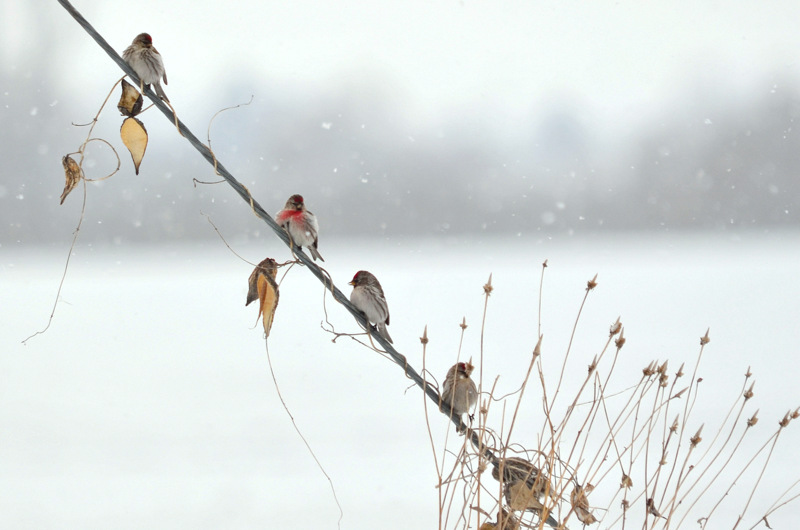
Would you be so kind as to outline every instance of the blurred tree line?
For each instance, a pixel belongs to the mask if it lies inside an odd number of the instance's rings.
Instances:
[[[371,235],[454,233],[521,233],[576,230],[654,230],[797,226],[800,201],[800,145],[794,123],[800,111],[800,95],[796,82],[770,83],[747,95],[726,95],[724,86],[691,92],[664,106],[660,119],[637,125],[633,117],[619,117],[633,124],[622,139],[608,138],[601,124],[594,124],[569,101],[551,104],[544,113],[519,116],[515,128],[498,132],[490,108],[463,108],[433,123],[422,123],[404,112],[404,101],[384,83],[348,80],[340,85],[299,89],[262,88],[253,105],[222,115],[214,125],[211,138],[218,157],[268,211],[276,212],[291,193],[301,193],[321,221],[323,232]],[[191,239],[217,237],[198,213],[204,212],[242,237],[257,237],[261,226],[252,219],[243,220],[243,203],[224,186],[194,185],[192,179],[215,181],[212,169],[178,137],[152,139],[138,178],[119,140],[113,100],[100,118],[114,123],[103,136],[118,147],[123,167],[112,179],[91,187],[83,241]],[[65,231],[74,229],[80,209],[80,187],[60,207],[58,203],[64,180],[60,157],[78,148],[86,132],[69,124],[95,112],[77,115],[65,105],[48,104],[57,99],[52,81],[5,73],[1,82],[29,104],[4,105],[0,137],[4,157],[0,196],[5,241],[44,242],[63,239]],[[96,177],[117,164],[107,149],[92,147],[87,165]],[[250,79],[221,91],[229,105],[270,82]],[[191,126],[201,138],[205,136],[205,125]],[[152,111],[147,123],[166,120]]]

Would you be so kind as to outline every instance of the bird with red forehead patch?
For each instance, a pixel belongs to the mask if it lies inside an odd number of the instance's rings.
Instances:
[[[318,237],[319,227],[318,222],[314,214],[306,209],[303,197],[298,194],[294,194],[288,199],[284,207],[276,216],[277,223],[288,232],[297,247],[306,247],[310,252],[314,260],[318,259],[325,261],[317,250],[318,244]]]
[[[350,300],[353,305],[364,314],[369,323],[374,323],[377,329],[378,333],[390,343],[393,343],[386,327],[389,323],[390,317],[387,303],[381,285],[377,279],[371,272],[361,270],[356,273],[349,285],[353,286],[353,290],[350,296]]]
[[[469,363],[459,362],[452,366],[447,373],[442,388],[440,398],[442,402],[448,404],[451,408],[454,414],[460,416],[464,414],[468,414],[478,401],[478,391],[475,382],[469,377],[474,369],[473,365]]]
[[[151,36],[147,33],[140,33],[133,41],[131,45],[124,50],[123,54],[123,58],[131,67],[140,79],[142,91],[144,85],[148,85],[152,84],[157,95],[165,101],[169,101],[161,85],[161,78],[167,84],[167,78],[163,62],[161,55],[153,45]]]

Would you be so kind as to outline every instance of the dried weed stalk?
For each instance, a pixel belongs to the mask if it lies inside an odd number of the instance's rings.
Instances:
[[[593,354],[572,398],[559,409],[556,402],[564,397],[567,363],[589,295],[597,285],[597,276],[587,283],[559,373],[551,375],[542,367],[543,339],[541,331],[519,390],[505,395],[495,395],[499,375],[489,391],[483,391],[483,350],[491,280],[484,286],[484,310],[480,334],[479,387],[482,393],[476,422],[454,446],[449,430],[437,444],[426,410],[432,450],[439,482],[439,529],[513,530],[523,528],[578,528],[598,523],[605,528],[680,528],[689,523],[705,528],[736,528],[745,520],[754,528],[800,496],[798,479],[763,513],[753,513],[751,506],[782,431],[800,415],[800,409],[783,414],[777,429],[754,455],[745,454],[743,441],[758,421],[757,412],[748,411],[755,393],[749,367],[719,426],[706,437],[704,426],[718,423],[718,417],[699,422],[693,414],[702,380],[698,375],[704,351],[710,340],[708,331],[703,335],[689,382],[684,382],[684,365],[671,374],[668,361],[651,361],[642,370],[639,381],[628,385],[613,382],[612,374],[622,361],[621,351],[626,342],[621,319],[615,320],[597,352]],[[521,444],[512,442],[515,427],[529,418],[519,415],[523,399],[541,399],[543,419],[538,439]],[[541,388],[541,397],[526,391],[535,368]],[[462,322],[459,356],[465,337],[466,322]],[[548,393],[550,379],[555,382],[554,391]],[[542,263],[542,283],[547,264]],[[759,460],[759,469],[748,472]],[[539,308],[543,290],[539,287]]]

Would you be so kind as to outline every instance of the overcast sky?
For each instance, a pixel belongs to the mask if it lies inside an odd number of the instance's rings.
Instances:
[[[619,112],[642,112],[680,87],[689,73],[728,77],[734,90],[770,71],[795,75],[798,67],[800,4],[791,0],[775,2],[557,2],[448,0],[388,2],[298,0],[290,2],[200,2],[184,0],[130,2],[130,10],[121,14],[115,3],[76,0],[73,5],[121,52],[138,32],[148,31],[164,57],[170,82],[168,95],[185,99],[213,86],[223,77],[248,71],[278,84],[311,86],[349,77],[380,78],[425,114],[462,108],[465,104],[494,103],[511,113],[527,111],[556,94],[571,96],[607,120]],[[116,69],[54,0],[45,4],[12,0],[3,3],[1,39],[3,66],[25,72],[31,46],[50,41],[42,38],[46,33],[59,44],[52,54],[70,88],[83,87],[95,77],[99,85],[108,85],[104,72]]]
[[[298,188],[313,190],[318,196],[381,177],[380,184],[358,188],[365,193],[393,192],[398,211],[409,212],[428,195],[414,184],[449,177],[461,194],[439,218],[426,221],[426,226],[464,226],[463,217],[479,218],[476,226],[491,226],[502,205],[517,204],[518,210],[502,210],[507,220],[521,212],[545,211],[546,219],[529,215],[523,228],[531,231],[557,220],[553,208],[563,210],[558,228],[586,219],[585,226],[601,227],[613,217],[601,206],[625,198],[625,204],[654,204],[649,218],[630,221],[635,225],[670,226],[676,222],[706,226],[790,222],[796,210],[794,186],[797,103],[800,3],[595,2],[357,1],[128,2],[123,13],[118,3],[76,0],[74,5],[120,53],[139,32],[149,32],[164,58],[169,80],[166,91],[184,122],[202,138],[215,111],[254,99],[252,106],[215,122],[215,153],[253,187],[258,177],[279,170],[288,177],[254,189],[265,202],[277,204]],[[0,4],[0,117],[16,124],[0,147],[0,155],[12,164],[0,181],[0,198],[58,194],[50,172],[64,153],[76,150],[82,132],[69,124],[89,121],[122,72],[55,0],[36,2],[13,0]],[[181,186],[201,161],[172,130],[169,122],[148,118],[148,131],[160,149],[149,148],[148,170],[168,178],[179,171]],[[691,209],[683,195],[663,197],[663,189],[694,190],[701,175],[705,202]],[[119,132],[112,105],[93,132],[98,137],[115,138]],[[106,167],[101,149],[91,149],[86,167]],[[493,200],[473,191],[488,187],[506,194]],[[408,218],[387,218],[377,225],[409,225]],[[330,223],[345,230],[350,220],[342,218]],[[119,180],[115,186],[140,186],[139,182]],[[763,205],[759,211],[741,209],[750,203]],[[174,157],[167,163],[155,163],[158,155]],[[504,186],[487,184],[494,174]],[[705,221],[709,211],[722,217]],[[23,211],[40,211],[26,203]]]

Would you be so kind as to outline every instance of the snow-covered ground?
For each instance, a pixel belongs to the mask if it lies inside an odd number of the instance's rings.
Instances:
[[[337,528],[338,512],[328,483],[303,444],[282,407],[271,378],[256,307],[244,307],[247,278],[252,268],[218,242],[181,247],[85,247],[78,242],[51,328],[23,345],[21,341],[46,325],[68,249],[3,248],[0,258],[0,527],[20,529],[229,528]],[[698,423],[720,421],[737,395],[748,365],[754,373],[761,442],[774,431],[782,414],[800,404],[797,380],[800,234],[613,235],[550,239],[323,240],[319,246],[336,284],[349,294],[347,283],[358,269],[369,269],[382,281],[391,311],[390,335],[415,368],[422,369],[420,337],[426,324],[430,340],[426,365],[439,380],[456,358],[463,316],[468,324],[462,356],[478,358],[484,282],[494,274],[484,340],[484,381],[489,385],[499,373],[498,393],[516,389],[536,340],[541,263],[547,258],[541,319],[545,374],[558,373],[587,280],[598,274],[598,285],[584,309],[567,372],[567,382],[583,380],[586,365],[605,343],[609,325],[620,315],[628,340],[615,378],[620,391],[636,382],[648,361],[670,359],[670,373],[696,360],[700,338],[710,326],[710,338],[699,372],[704,379],[694,417]],[[394,364],[344,337],[334,343],[322,328],[324,289],[313,276],[296,266],[283,281],[269,349],[281,392],[298,425],[333,482],[344,513],[341,529],[437,528],[436,478],[424,416],[422,395]],[[758,504],[763,510],[799,476],[796,460],[800,423],[785,431]],[[533,446],[541,418],[538,393],[530,390],[516,432],[517,442]],[[287,250],[271,237],[261,243],[235,247],[247,260],[287,259]],[[357,331],[352,318],[328,296],[327,317],[339,332]],[[774,529],[798,519],[800,509],[795,504],[769,519]],[[431,410],[434,439],[442,440],[450,424]]]

